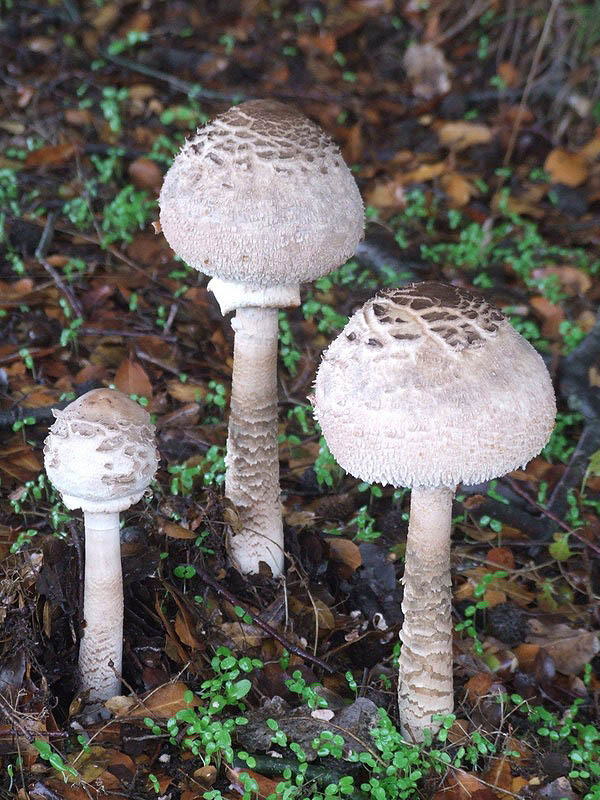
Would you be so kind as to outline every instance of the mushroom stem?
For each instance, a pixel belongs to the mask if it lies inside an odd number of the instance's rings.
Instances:
[[[282,516],[280,507],[277,412],[278,407],[277,376],[278,312],[276,308],[237,308],[232,324],[235,334],[232,388],[226,460],[226,496],[234,503],[241,515],[241,530],[231,535],[229,543],[231,555],[242,573],[258,573],[260,560],[266,562],[276,577],[282,574],[284,561]]]
[[[451,517],[453,490],[444,487],[435,489],[412,488],[411,505],[405,563],[403,604],[404,622],[400,635],[402,646],[399,663],[399,708],[402,734],[406,737],[421,743],[425,728],[430,728],[434,733],[441,725],[431,720],[435,714],[447,715],[453,712],[452,645],[450,551]]]
[[[118,513],[96,513],[84,512],[85,534],[84,630],[80,645],[79,666],[82,691],[89,690],[90,700],[106,700],[120,693],[120,677],[122,670],[123,605],[123,587]]]

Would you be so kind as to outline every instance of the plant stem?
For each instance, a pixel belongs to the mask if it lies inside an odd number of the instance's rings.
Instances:
[[[278,407],[277,376],[278,308],[239,307],[232,321],[235,337],[231,402],[226,459],[226,495],[236,506],[241,516],[241,530],[232,534],[229,544],[232,557],[243,573],[258,573],[260,561],[266,561],[275,577],[282,574],[284,561],[282,516],[280,504],[277,414]]]
[[[452,648],[450,553],[451,516],[453,491],[447,488],[432,489],[412,488],[411,507],[403,582],[404,594],[402,606],[404,621],[400,636],[402,643],[399,665],[399,707],[402,733],[408,739],[413,738],[418,742],[422,741],[424,729],[428,727],[435,731],[441,726],[431,721],[435,714],[447,715],[453,712]]]
[[[105,700],[120,693],[120,677],[122,670],[123,608],[123,587],[118,513],[95,513],[85,512],[85,558],[84,611],[85,627],[80,645],[79,664],[81,687],[84,691],[89,690],[90,700]]]

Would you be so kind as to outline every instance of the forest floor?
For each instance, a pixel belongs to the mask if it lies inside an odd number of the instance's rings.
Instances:
[[[0,620],[0,798],[43,800],[252,797],[477,800],[600,798],[600,517],[600,183],[599,18],[593,4],[500,2],[395,4],[391,0],[297,3],[259,1],[0,0]],[[355,309],[380,289],[428,278],[480,290],[542,354],[554,379],[559,409],[552,441],[526,468],[482,486],[459,487],[455,501],[452,560],[456,713],[423,748],[402,740],[397,728],[396,679],[409,492],[354,481],[337,467],[319,434],[307,400],[321,353]],[[233,334],[201,276],[178,260],[153,228],[162,176],[187,135],[234,102],[258,96],[293,102],[337,140],[365,199],[368,229],[354,259],[302,290],[302,307],[280,313],[280,455],[287,556],[285,582],[241,576],[229,563],[222,534],[229,509],[222,496]],[[76,660],[81,629],[83,541],[80,513],[68,513],[43,473],[42,445],[55,409],[94,387],[112,385],[136,399],[154,416],[162,460],[151,497],[123,515],[122,550],[125,587],[124,696],[110,700],[110,719],[89,723],[76,690]],[[429,44],[406,55],[409,42]]]

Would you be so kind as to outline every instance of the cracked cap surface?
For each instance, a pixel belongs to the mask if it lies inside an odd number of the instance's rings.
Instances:
[[[319,277],[337,267],[353,254],[364,232],[364,209],[358,188],[336,145],[324,131],[292,107],[273,100],[252,100],[231,108],[211,121],[186,142],[165,177],[159,199],[161,230],[174,251],[190,265],[207,274],[221,279],[267,286],[294,284]]]

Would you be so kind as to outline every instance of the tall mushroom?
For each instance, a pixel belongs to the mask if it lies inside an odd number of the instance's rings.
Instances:
[[[97,389],[84,394],[61,411],[53,411],[57,421],[51,426],[44,448],[45,467],[49,478],[60,493],[67,509],[83,509],[85,528],[84,628],[79,650],[79,666],[81,689],[89,692],[90,701],[105,700],[119,693],[122,667],[123,595],[119,529],[119,513],[140,500],[157,470],[158,458],[154,437],[154,427],[147,412],[136,403],[117,391],[106,389]]]
[[[425,281],[376,296],[357,311],[325,353],[316,378],[314,403],[316,416],[332,454],[344,469],[362,480],[412,488],[404,578],[402,648],[400,657],[399,704],[402,732],[421,741],[425,727],[436,728],[433,715],[453,712],[450,552],[451,506],[456,483],[474,484],[500,476],[526,463],[545,446],[553,428],[556,409],[552,384],[542,358],[499,311],[481,297],[454,286]]]
[[[235,332],[234,358],[226,466],[226,495],[241,512],[242,530],[229,539],[230,554],[243,573],[257,573],[262,560],[276,576],[282,574],[284,559],[280,499],[277,430],[277,355],[278,309],[300,304],[299,284],[326,274],[352,255],[364,231],[364,212],[358,188],[339,151],[329,136],[295,109],[271,100],[252,100],[232,108],[214,119],[184,145],[165,177],[160,196],[160,220],[162,231],[173,250],[191,266],[213,277],[209,284],[224,314],[235,309],[232,325]]]

